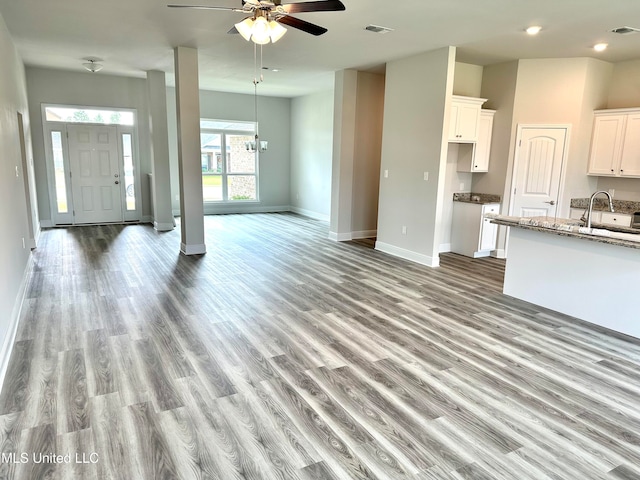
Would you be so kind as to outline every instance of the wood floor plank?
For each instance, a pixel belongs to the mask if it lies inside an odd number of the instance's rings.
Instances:
[[[90,424],[85,357],[83,349],[60,352],[58,375],[57,424],[58,434],[72,432],[88,428]]]
[[[441,254],[440,268],[430,268],[376,251],[373,239],[337,243],[328,239],[327,224],[290,213],[209,216],[204,219],[209,253],[192,258],[179,254],[180,230],[159,234],[147,225],[96,225],[78,228],[45,229],[41,235],[0,400],[0,453],[9,461],[12,453],[95,451],[101,460],[96,464],[0,463],[0,478],[27,480],[34,478],[284,480],[347,479],[636,480],[640,472],[640,341],[501,294],[505,261],[491,258],[473,259],[453,254]]]

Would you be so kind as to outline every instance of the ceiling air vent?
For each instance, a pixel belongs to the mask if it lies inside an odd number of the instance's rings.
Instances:
[[[621,27],[613,29],[612,32],[617,34],[626,35],[634,33],[640,32],[640,29],[632,27],[624,26],[625,27]]]
[[[365,30],[370,31],[375,33],[384,34],[391,32],[393,29],[381,26],[373,25],[372,24],[365,27]]]

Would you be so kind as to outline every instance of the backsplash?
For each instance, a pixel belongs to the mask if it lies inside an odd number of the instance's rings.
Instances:
[[[453,201],[475,203],[480,203],[484,204],[491,203],[501,203],[501,196],[492,194],[488,194],[471,192],[472,193],[453,193]]]
[[[615,212],[620,213],[632,214],[636,212],[640,212],[640,201],[614,200],[613,201],[613,205]],[[586,209],[589,204],[589,198],[575,198],[571,199],[570,206],[571,208],[582,209]],[[594,210],[604,211],[608,211],[609,208],[607,199],[603,196],[599,196],[594,201]]]

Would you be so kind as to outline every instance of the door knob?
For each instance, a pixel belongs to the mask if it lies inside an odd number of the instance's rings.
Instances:
[[[116,178],[120,177],[118,176],[120,175],[116,173],[114,176]]]
[[[117,185],[118,183],[119,185],[119,181],[117,179],[114,183]]]
[[[556,204],[557,203],[553,200],[549,201],[543,203],[546,203],[552,205],[552,206]]]

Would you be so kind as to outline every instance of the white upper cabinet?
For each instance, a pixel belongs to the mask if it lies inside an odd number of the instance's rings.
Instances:
[[[487,101],[485,99],[470,97],[466,97],[454,95],[452,99],[449,136],[449,142],[466,143],[475,143],[478,139],[481,105]]]
[[[620,166],[620,175],[625,176],[640,177],[640,112],[627,115],[624,140],[622,150]]]
[[[477,142],[475,144],[467,146],[471,150],[459,153],[457,167],[457,172],[488,172],[493,126],[493,121],[495,110],[482,109],[480,113]],[[462,144],[459,149],[463,149]]]
[[[588,171],[588,175],[624,177],[640,177],[640,109],[621,109],[617,110],[595,111],[590,158]]]

